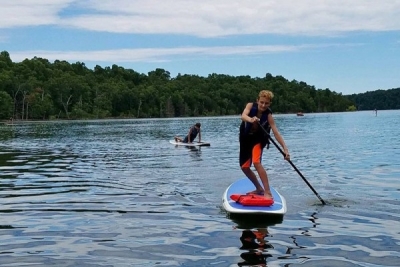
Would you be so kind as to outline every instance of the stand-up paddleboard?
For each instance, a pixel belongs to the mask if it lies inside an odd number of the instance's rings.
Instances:
[[[267,215],[277,215],[282,216],[286,213],[287,209],[286,205],[286,201],[282,195],[272,187],[270,187],[273,197],[273,204],[269,203],[263,204],[258,203],[251,206],[251,199],[249,203],[245,203],[244,205],[239,203],[237,195],[245,196],[247,192],[253,191],[255,189],[254,186],[248,178],[242,178],[235,182],[230,185],[223,194],[222,201],[223,208],[230,214]],[[247,197],[251,197],[251,195],[247,195]]]
[[[208,142],[195,142],[191,143],[177,142],[174,140],[170,140],[170,143],[174,145],[180,146],[193,147],[206,146],[210,146],[210,143]]]

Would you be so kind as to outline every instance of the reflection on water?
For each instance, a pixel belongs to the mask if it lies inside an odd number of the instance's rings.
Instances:
[[[267,254],[269,248],[270,249],[274,247],[265,239],[268,235],[268,228],[257,229],[253,230],[249,229],[243,230],[240,239],[242,245],[239,250],[246,250],[239,255],[244,260],[238,263],[238,266],[266,266],[267,262],[267,258],[272,256],[271,254]]]
[[[0,127],[0,266],[236,266],[240,264],[262,264],[272,266],[398,266],[400,239],[400,164],[398,160],[400,145],[399,111],[381,111],[378,117],[363,112],[322,114],[307,114],[303,117],[288,115],[276,115],[276,120],[291,152],[293,162],[328,204],[324,206],[274,147],[265,152],[263,161],[273,185],[287,199],[288,211],[283,220],[272,223],[249,219],[246,223],[228,216],[221,210],[221,198],[226,186],[243,176],[238,164],[237,132],[239,123],[238,117],[85,121],[33,123]],[[196,121],[202,122],[202,139],[212,141],[210,147],[189,148],[172,146],[168,141]]]

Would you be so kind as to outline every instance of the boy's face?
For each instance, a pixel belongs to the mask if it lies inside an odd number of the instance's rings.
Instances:
[[[269,98],[265,97],[260,97],[257,101],[258,105],[258,109],[262,111],[264,111],[270,106],[271,102]]]

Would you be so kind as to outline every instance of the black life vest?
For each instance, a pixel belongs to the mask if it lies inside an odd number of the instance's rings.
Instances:
[[[195,138],[196,138],[199,132],[199,130],[194,126],[192,126],[190,137],[192,142]]]
[[[199,130],[194,126],[191,127],[190,136],[190,141],[193,142],[193,141],[197,136],[200,130],[199,128]],[[185,136],[187,137],[185,137],[183,142],[186,143],[188,142],[188,135]]]
[[[268,114],[272,114],[272,110],[268,107],[262,114],[259,121],[260,125],[256,133],[254,133],[264,137],[266,140],[267,150],[269,147],[269,140],[268,135],[270,134],[271,128],[268,122]],[[240,135],[247,135],[252,132],[251,131],[253,124],[248,122],[242,121],[241,125],[240,126]],[[251,117],[257,116],[258,110],[258,103],[254,102],[252,107],[248,116]],[[264,129],[259,129],[262,127]]]

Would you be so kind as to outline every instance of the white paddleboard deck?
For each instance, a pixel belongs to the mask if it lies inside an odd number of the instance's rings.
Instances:
[[[177,142],[174,140],[170,140],[169,142],[174,145],[181,146],[193,147],[206,146],[210,146],[210,143],[208,142],[195,142],[191,143]]]
[[[228,213],[235,214],[243,214],[266,215],[284,215],[287,210],[286,201],[284,197],[277,191],[272,187],[270,188],[273,196],[274,202],[271,206],[245,206],[236,202],[230,198],[231,195],[236,194],[241,194],[245,195],[246,193],[255,190],[254,186],[248,178],[242,178],[231,184],[226,190],[223,195],[222,199],[222,203],[223,207]]]

